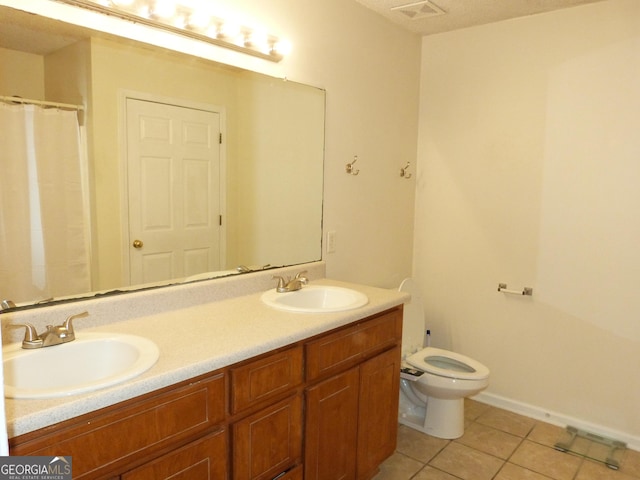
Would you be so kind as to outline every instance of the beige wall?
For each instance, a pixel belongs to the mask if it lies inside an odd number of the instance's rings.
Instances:
[[[11,96],[15,95],[27,98],[39,100],[44,100],[45,96],[44,85],[44,61],[42,56],[0,48],[0,96]],[[15,67],[20,64],[20,68]]]
[[[640,129],[640,4],[635,0],[615,0],[424,38],[423,43],[414,271],[422,288],[434,344],[467,354],[486,364],[492,371],[489,393],[524,407],[527,403],[540,413],[572,417],[627,435],[640,446],[640,381],[640,297],[636,291],[640,274],[640,211],[640,141],[637,133]],[[512,288],[533,287],[533,297],[510,296],[496,292],[499,281]]]

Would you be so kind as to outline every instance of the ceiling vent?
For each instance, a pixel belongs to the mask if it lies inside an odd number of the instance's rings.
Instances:
[[[446,12],[428,0],[423,0],[423,1],[392,7],[391,11],[403,14],[405,16],[413,20],[416,20],[445,14]]]

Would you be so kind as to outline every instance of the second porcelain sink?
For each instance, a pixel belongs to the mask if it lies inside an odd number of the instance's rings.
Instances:
[[[299,290],[291,292],[280,293],[273,289],[263,293],[260,299],[266,304],[274,308],[288,311],[313,313],[336,312],[358,308],[367,304],[368,300],[367,296],[360,292],[347,288],[334,286],[312,285],[308,285]]]
[[[145,338],[132,335],[90,332],[78,332],[76,340],[65,344],[30,350],[22,349],[20,344],[12,344],[3,348],[3,356],[5,397],[10,398],[53,398],[88,392],[114,385],[136,377],[151,368],[156,362],[159,356],[159,351],[155,343]]]

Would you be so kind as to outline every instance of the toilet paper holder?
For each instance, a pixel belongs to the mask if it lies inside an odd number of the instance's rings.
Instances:
[[[505,283],[499,283],[498,286],[498,292],[525,296],[532,296],[533,290],[533,289],[529,287],[525,287],[521,290],[513,290],[507,289],[507,284]]]

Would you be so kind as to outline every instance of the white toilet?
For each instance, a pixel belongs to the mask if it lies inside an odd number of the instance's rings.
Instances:
[[[464,398],[479,393],[489,385],[489,369],[480,363],[463,355],[449,351],[430,347],[422,348],[425,336],[425,318],[419,290],[413,279],[405,279],[400,286],[400,290],[411,294],[411,301],[405,305],[403,327],[403,371],[401,375],[399,419],[400,423],[439,438],[451,439],[461,437],[464,431]]]

